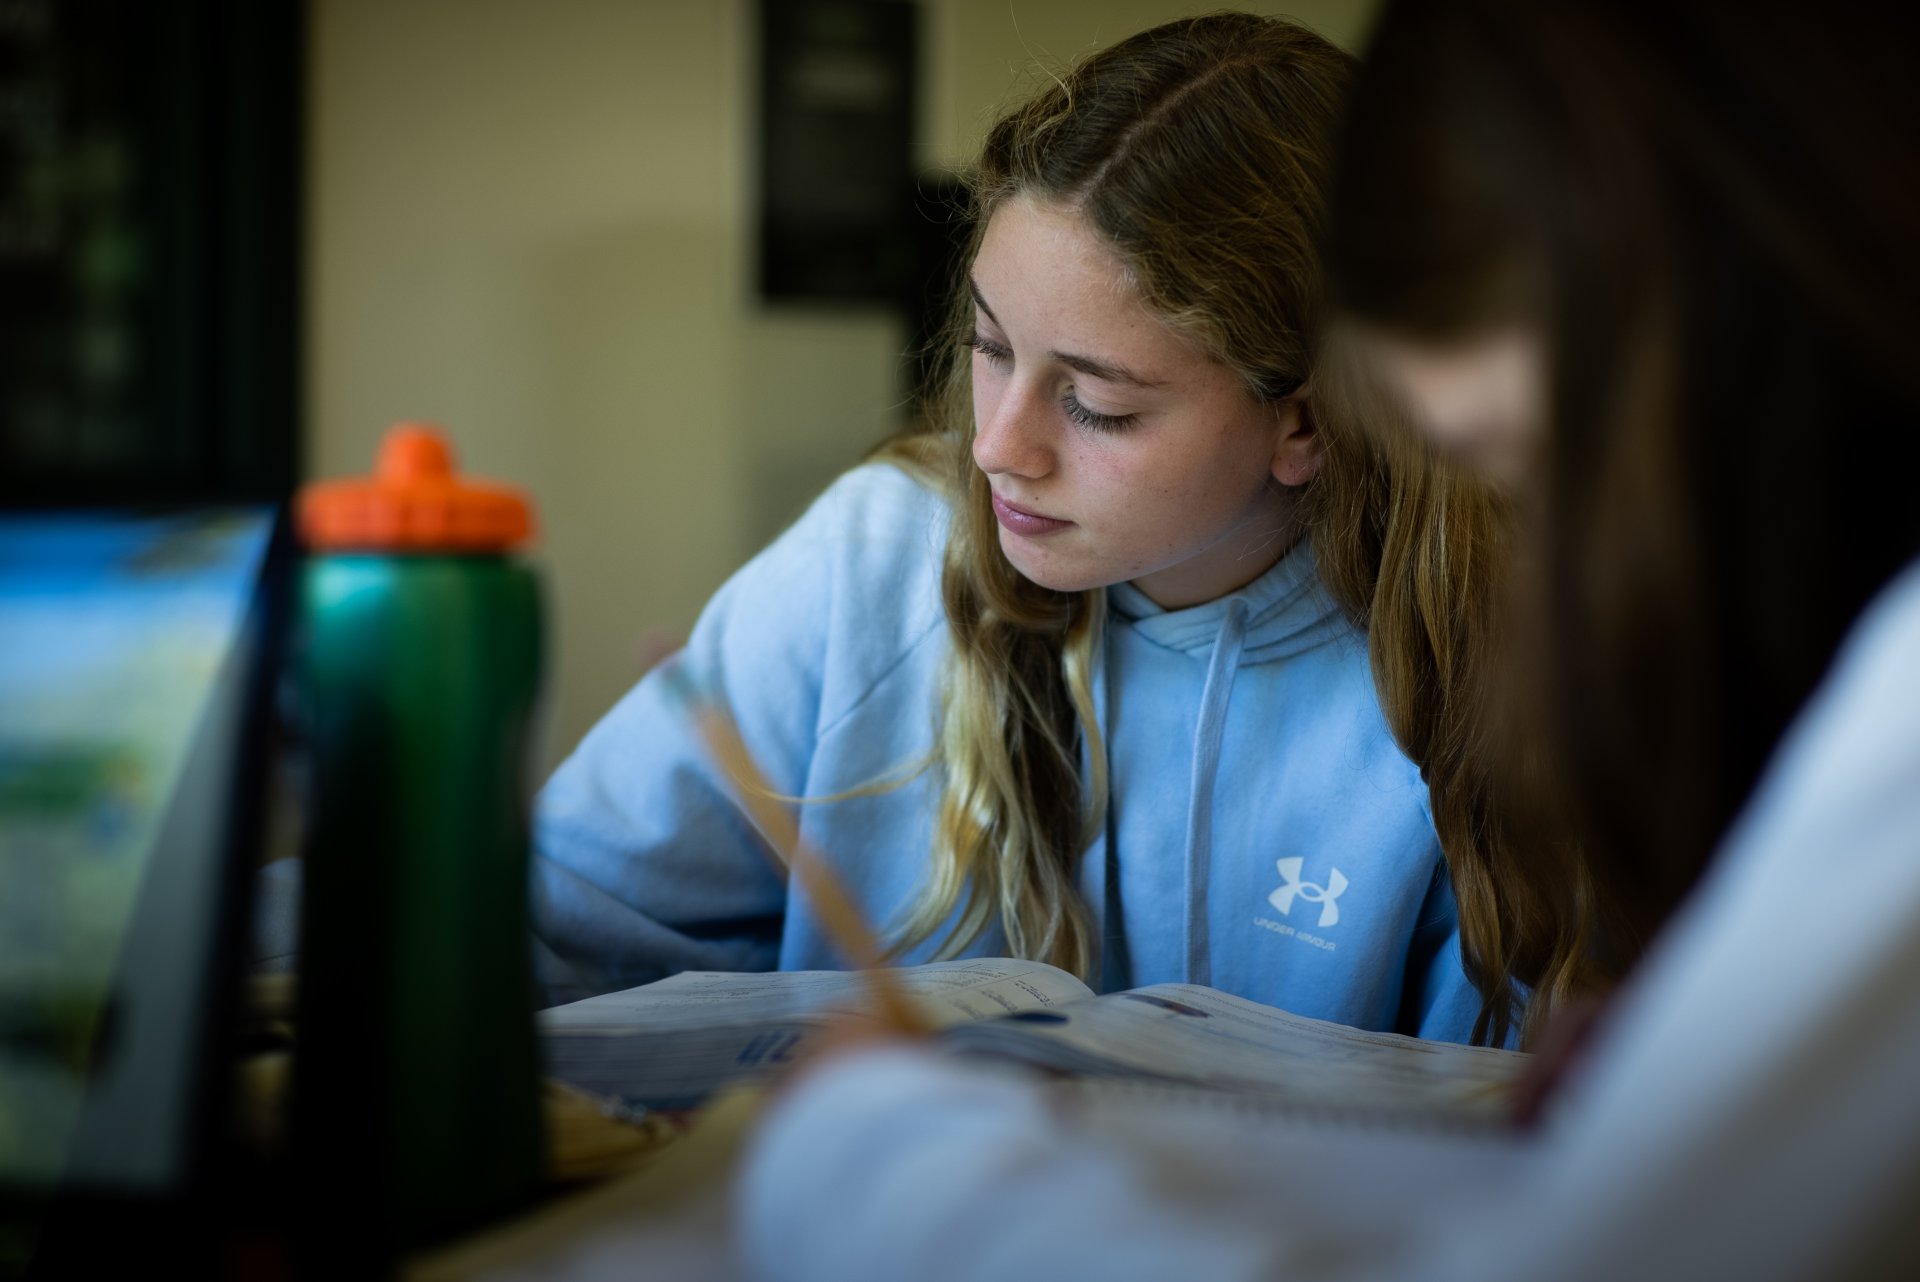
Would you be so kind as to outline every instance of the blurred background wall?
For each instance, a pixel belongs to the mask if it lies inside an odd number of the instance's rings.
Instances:
[[[753,274],[756,5],[749,0],[312,0],[308,63],[304,356],[306,475],[365,471],[384,426],[405,417],[448,425],[468,469],[529,486],[541,506],[540,560],[549,589],[549,709],[541,771],[555,763],[636,677],[651,639],[684,633],[708,595],[837,473],[903,420],[906,320],[889,308],[762,303]],[[918,167],[929,172],[963,166],[997,109],[1031,87],[1041,65],[1066,61],[1150,24],[1218,7],[1158,0],[920,0]],[[1374,0],[1299,0],[1247,8],[1289,14],[1351,48],[1363,37]]]

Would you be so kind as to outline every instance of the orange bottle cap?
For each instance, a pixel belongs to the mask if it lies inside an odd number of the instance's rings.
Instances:
[[[533,532],[532,501],[518,488],[458,476],[453,451],[444,430],[430,423],[402,422],[389,429],[381,445],[374,476],[311,483],[301,489],[297,522],[305,545],[316,550],[494,552],[507,550],[528,541]]]

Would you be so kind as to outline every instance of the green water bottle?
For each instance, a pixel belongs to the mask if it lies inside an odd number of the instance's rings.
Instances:
[[[539,1089],[527,920],[529,732],[540,668],[539,596],[534,575],[511,554],[531,535],[531,505],[517,490],[458,477],[445,434],[428,424],[399,424],[384,439],[374,477],[313,484],[301,495],[300,528],[309,553],[302,584],[298,673],[313,773],[305,878],[291,1125],[293,1173],[314,1273],[365,1272],[403,1252],[473,1227],[527,1202],[541,1181]]]

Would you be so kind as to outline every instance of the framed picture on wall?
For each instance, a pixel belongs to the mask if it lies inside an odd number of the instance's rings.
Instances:
[[[917,85],[917,7],[908,0],[760,0],[760,56],[758,281],[762,296],[771,301],[871,302],[898,307],[915,289],[916,247],[913,231],[913,160]]]

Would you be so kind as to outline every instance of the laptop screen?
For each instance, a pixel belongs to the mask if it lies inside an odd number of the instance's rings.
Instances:
[[[0,1189],[95,1189],[136,1197],[174,1192],[195,1159],[198,1091],[204,1084],[223,952],[233,938],[241,781],[250,767],[248,730],[261,700],[268,619],[265,578],[276,542],[276,515],[262,508],[165,514],[0,513]]]

